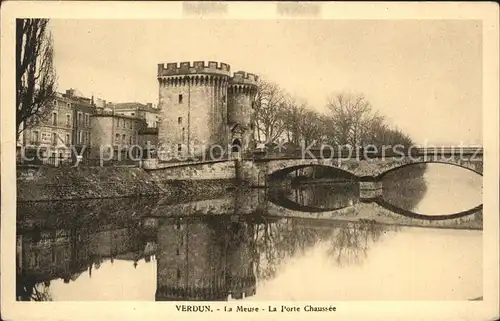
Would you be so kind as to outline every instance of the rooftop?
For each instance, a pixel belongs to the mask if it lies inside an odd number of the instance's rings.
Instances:
[[[118,103],[112,104],[111,108],[115,109],[116,110],[138,110],[152,112],[157,114],[159,110],[157,108],[153,107],[153,104],[151,103],[144,104],[136,102],[126,102],[124,103]]]

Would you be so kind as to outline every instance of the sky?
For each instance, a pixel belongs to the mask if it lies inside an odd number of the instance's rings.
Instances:
[[[327,113],[326,103],[330,95],[342,92],[363,94],[376,110],[387,118],[388,125],[400,128],[419,144],[452,145],[476,145],[482,143],[482,27],[480,21],[468,20],[244,20],[187,19],[166,20],[51,20],[51,29],[54,41],[56,67],[60,93],[69,88],[76,88],[88,96],[94,95],[112,102],[158,102],[157,63],[201,60],[226,62],[231,65],[231,72],[242,70],[257,74],[263,79],[277,83],[291,95],[306,101],[310,108]]]

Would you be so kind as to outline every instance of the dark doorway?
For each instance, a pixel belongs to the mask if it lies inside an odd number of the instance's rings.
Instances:
[[[232,144],[231,151],[233,153],[237,153],[241,151],[241,141],[238,139],[234,139]]]

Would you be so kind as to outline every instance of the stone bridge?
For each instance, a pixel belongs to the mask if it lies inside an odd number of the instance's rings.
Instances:
[[[271,180],[281,178],[298,169],[313,166],[323,166],[337,169],[354,178],[366,182],[379,182],[387,173],[409,165],[423,163],[437,163],[448,164],[452,166],[457,166],[474,172],[482,176],[483,170],[483,151],[481,147],[476,149],[463,149],[455,151],[446,150],[442,151],[435,151],[431,153],[425,150],[420,150],[411,154],[403,155],[374,155],[367,157],[356,157],[352,158],[332,157],[327,158],[310,156],[301,158],[263,158],[250,161],[243,161],[242,168],[244,169],[242,172],[243,180],[253,187],[266,187]]]

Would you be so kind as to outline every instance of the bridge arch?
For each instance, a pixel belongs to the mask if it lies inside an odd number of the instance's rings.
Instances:
[[[395,164],[395,166],[385,170],[381,173],[375,176],[377,180],[381,180],[388,174],[396,171],[403,168],[419,164],[442,164],[461,168],[475,173],[483,177],[482,166],[483,165],[479,166],[468,166],[462,163],[457,163],[449,161],[439,160],[418,160],[420,161],[411,162],[400,164]],[[479,171],[477,168],[479,167]]]
[[[336,166],[324,164],[306,163],[298,164],[281,167],[277,169],[271,168],[268,172],[268,177],[285,176],[291,173],[296,170],[311,167],[316,167],[329,168],[340,173],[348,178],[353,180],[357,180],[358,176],[352,172]]]

